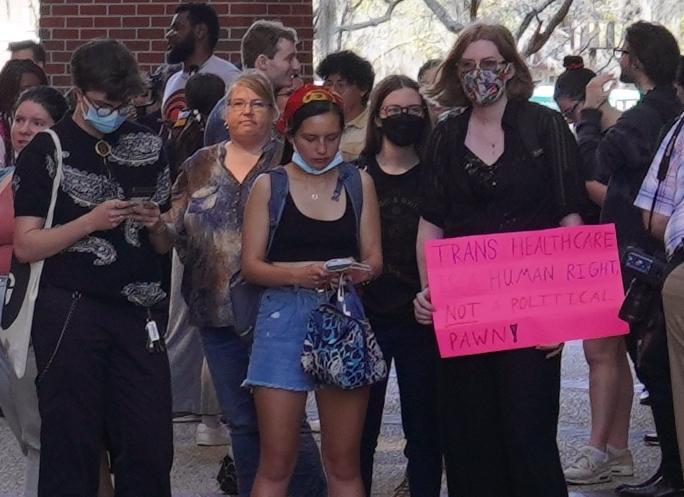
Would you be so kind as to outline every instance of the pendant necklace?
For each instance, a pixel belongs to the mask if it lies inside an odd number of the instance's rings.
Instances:
[[[95,145],[95,150],[97,155],[102,158],[103,164],[105,168],[108,178],[112,178],[111,172],[108,163],[108,157],[111,153],[111,147],[109,143],[102,139],[97,141]]]

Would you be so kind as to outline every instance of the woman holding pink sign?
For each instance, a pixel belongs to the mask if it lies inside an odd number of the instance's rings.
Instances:
[[[464,30],[440,68],[437,80],[427,93],[442,106],[455,109],[438,123],[426,148],[425,168],[426,180],[417,244],[418,262],[424,289],[415,298],[415,314],[419,323],[431,324],[433,309],[427,284],[424,243],[435,239],[534,230],[582,224],[577,212],[582,199],[577,172],[577,147],[561,114],[528,101],[533,89],[531,75],[516,48],[514,37],[501,25],[475,24]],[[568,497],[556,441],[559,406],[561,343],[531,348],[439,360],[439,392],[449,496],[464,497]]]

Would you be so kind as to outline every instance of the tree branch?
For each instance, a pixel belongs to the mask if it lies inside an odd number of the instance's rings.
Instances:
[[[336,33],[354,31],[377,26],[390,20],[393,12],[399,4],[405,0],[392,0],[388,5],[385,14],[381,16],[361,22],[337,27]]]
[[[563,20],[567,15],[572,5],[574,0],[564,0],[563,3],[558,10],[551,18],[548,22],[546,28],[542,32],[542,22],[540,21],[534,33],[528,43],[524,53],[525,56],[529,56],[535,54],[541,49],[551,36],[556,28]]]
[[[452,18],[452,17],[443,5],[442,5],[436,0],[422,0],[425,4],[445,27],[449,31],[453,33],[457,33],[464,29],[465,25]]]
[[[352,14],[356,8],[360,5],[361,1],[360,0],[356,5],[352,5],[348,2],[346,3],[342,14],[340,20],[340,24],[343,25],[347,22],[347,19],[352,11]],[[342,48],[344,31],[336,31],[337,41],[337,46],[336,51],[340,51]]]
[[[584,45],[578,50],[577,51],[577,55],[581,55],[590,47],[592,42],[598,37],[597,33],[593,33],[588,39]]]
[[[473,22],[477,19],[478,15],[479,8],[481,4],[481,0],[471,0],[470,5],[470,21]]]
[[[525,32],[528,28],[532,21],[542,12],[549,6],[557,0],[546,0],[543,4],[527,13],[523,19],[516,32],[516,40],[520,40]]]

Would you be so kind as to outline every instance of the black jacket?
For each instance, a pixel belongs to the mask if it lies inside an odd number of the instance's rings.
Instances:
[[[637,245],[646,250],[656,250],[659,244],[644,230],[640,209],[634,206],[634,202],[658,145],[661,129],[681,112],[681,106],[677,99],[674,86],[662,86],[649,91],[637,105],[623,113],[615,125],[602,135],[600,129],[601,111],[594,109],[583,109],[577,128],[578,142],[584,161],[584,166],[592,171],[592,178],[608,185],[606,197],[601,214],[601,222],[616,224],[619,245],[622,251],[629,245]]]
[[[578,177],[578,156],[576,142],[560,113],[535,103],[516,99],[508,102],[502,120],[506,141],[506,149],[516,144],[509,143],[509,137],[523,149],[529,166],[524,173],[538,173],[547,190],[549,203],[537,208],[548,207],[548,212],[538,212],[534,223],[528,226],[520,216],[500,225],[488,209],[487,201],[482,199],[470,186],[469,176],[464,167],[465,141],[471,112],[470,108],[453,109],[441,116],[425,148],[424,159],[425,168],[421,214],[423,218],[444,230],[446,237],[496,232],[516,231],[557,227],[560,220],[568,214],[580,212],[584,197],[583,186]],[[542,226],[536,224],[543,218]],[[499,204],[491,204],[496,209]]]

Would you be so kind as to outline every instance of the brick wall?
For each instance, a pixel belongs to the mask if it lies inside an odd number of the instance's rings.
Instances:
[[[167,44],[164,35],[170,24],[173,13],[180,1],[171,2],[163,0],[41,0],[39,36],[48,53],[46,69],[54,86],[65,87],[70,86],[69,61],[74,50],[84,42],[94,38],[110,37],[122,41],[135,53],[142,70],[147,71],[163,62]],[[305,74],[311,74],[312,42],[313,36],[311,0],[275,0],[268,2],[257,0],[208,0],[218,13],[221,24],[221,36],[215,53],[234,62],[240,62],[240,40],[248,26],[255,20],[260,18],[281,20],[286,25],[297,29],[300,40],[300,59],[304,64]]]

